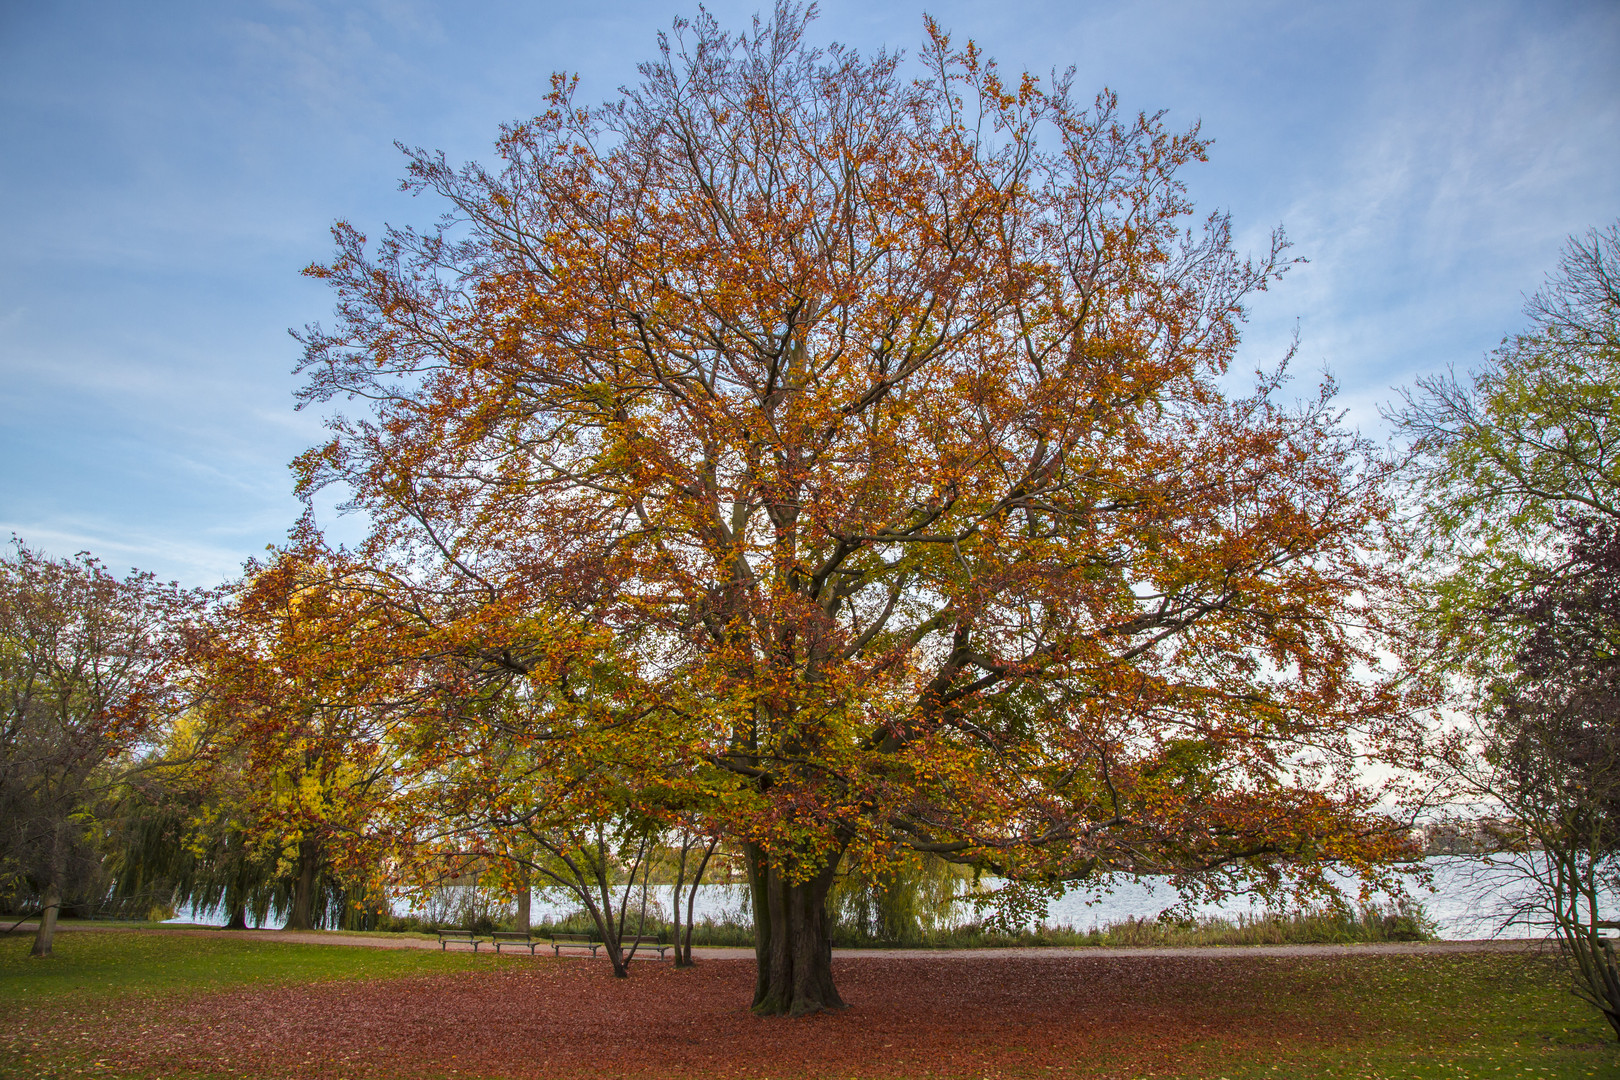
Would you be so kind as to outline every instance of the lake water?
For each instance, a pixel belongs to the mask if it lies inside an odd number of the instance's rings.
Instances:
[[[1426,868],[1433,874],[1432,888],[1412,883],[1407,890],[1438,925],[1438,936],[1446,940],[1489,937],[1500,933],[1511,937],[1539,935],[1543,931],[1522,921],[1510,924],[1508,913],[1528,894],[1526,882],[1515,869],[1475,857],[1445,856],[1426,859]],[[1178,895],[1161,879],[1121,880],[1106,890],[1074,889],[1050,904],[1045,922],[1054,926],[1069,926],[1082,931],[1131,918],[1150,919],[1178,903]],[[694,910],[696,918],[751,923],[751,910],[746,885],[709,885],[700,887]],[[1193,916],[1262,915],[1265,907],[1240,894],[1219,904],[1189,904]],[[579,908],[577,903],[537,890],[532,898],[532,920],[562,917]],[[221,925],[226,920],[220,912],[191,912],[174,921]],[[660,914],[669,909],[670,888],[652,889]],[[409,914],[411,907],[402,900],[395,902],[396,913]],[[970,908],[959,913],[964,921],[973,917]],[[1620,897],[1610,896],[1610,902],[1620,909]]]

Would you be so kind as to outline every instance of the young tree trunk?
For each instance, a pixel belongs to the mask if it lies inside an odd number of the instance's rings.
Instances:
[[[635,936],[639,936],[645,927],[645,910],[650,867],[647,862],[652,836],[644,831],[640,834],[634,859],[628,863],[628,874],[623,895],[615,906],[614,891],[609,882],[609,864],[606,854],[608,850],[603,831],[599,826],[597,837],[597,858],[594,863],[597,884],[602,900],[602,915],[599,920],[605,950],[616,978],[627,978],[629,959],[636,949],[633,945],[628,956],[624,950],[625,926],[638,872],[642,874],[642,903]]]
[[[757,1015],[805,1016],[825,1009],[846,1007],[835,989],[831,971],[831,945],[824,902],[836,872],[837,857],[808,880],[794,881],[753,844],[746,849],[755,917],[757,975],[753,1011]]]
[[[307,838],[300,842],[298,874],[295,884],[293,900],[288,920],[284,928],[288,930],[313,930],[313,911],[315,876],[318,860],[318,848],[315,841]]]
[[[696,894],[702,880],[705,869],[719,842],[718,834],[710,838],[703,855],[693,875],[686,899],[686,922],[684,940],[681,936],[679,920],[679,888],[676,897],[676,933],[675,938],[677,967],[689,967],[693,965],[692,950],[693,918]],[[682,863],[684,871],[685,852],[683,851]]]
[[[61,900],[61,889],[56,880],[52,880],[45,889],[43,909],[31,952],[32,957],[49,957],[52,953],[52,946]]]
[[[674,947],[674,966],[679,968],[691,965],[689,957],[683,956],[682,940],[682,918],[681,903],[689,853],[693,842],[691,834],[682,829],[680,851],[677,867],[676,879],[672,889],[671,919],[672,927],[672,940]]]
[[[62,898],[62,883],[64,876],[64,840],[65,822],[58,820],[53,833],[49,869],[49,878],[44,891],[41,916],[30,956],[42,958],[50,957]]]

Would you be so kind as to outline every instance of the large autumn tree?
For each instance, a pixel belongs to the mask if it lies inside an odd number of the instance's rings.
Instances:
[[[304,492],[336,483],[376,522],[369,553],[421,587],[472,606],[524,594],[621,641],[659,706],[602,713],[629,760],[654,760],[653,741],[679,763],[641,781],[684,787],[688,804],[746,847],[756,912],[759,1012],[799,1014],[837,1005],[823,903],[841,858],[878,863],[905,847],[977,865],[1015,882],[1055,883],[1121,872],[1169,873],[1203,886],[1310,884],[1329,861],[1367,870],[1402,845],[1356,779],[1357,732],[1375,735],[1397,704],[1377,677],[1378,601],[1387,584],[1372,559],[1389,513],[1378,466],[1321,397],[1286,405],[1275,378],[1236,398],[1222,391],[1248,297],[1283,271],[1280,236],[1253,262],[1236,256],[1224,215],[1195,222],[1179,171],[1206,153],[1201,135],[1121,112],[1107,92],[1083,106],[1065,78],[1004,80],[972,45],[958,50],[933,23],[916,62],[806,43],[810,10],[784,5],[744,34],[725,33],[706,15],[677,22],[637,84],[603,107],[583,107],[560,76],[542,115],[503,130],[496,169],[411,151],[409,187],[442,199],[448,215],[428,231],[390,230],[378,246],[341,224],[334,259],[309,271],[337,290],[338,324],[305,332],[306,401],[359,400],[362,415],[332,417],[333,440],[301,459]],[[567,700],[570,664],[554,644],[534,667],[493,621],[481,664]]]

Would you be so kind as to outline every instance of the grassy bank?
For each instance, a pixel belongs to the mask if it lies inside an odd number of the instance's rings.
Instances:
[[[1418,906],[1396,908],[1365,906],[1357,911],[1348,910],[1191,919],[1179,921],[1160,919],[1128,919],[1081,932],[1066,927],[1036,930],[1016,938],[1001,937],[972,928],[957,936],[969,938],[963,947],[993,943],[1122,947],[1137,946],[1169,946],[1173,947],[1406,942],[1433,940],[1434,926]]]
[[[186,935],[113,929],[95,932],[62,932],[55,939],[52,957],[38,961],[27,956],[34,935],[18,933],[0,937],[0,1010],[66,996],[79,1000],[198,991],[246,985],[273,986],[348,979],[361,980],[395,978],[408,975],[474,970],[480,957],[464,952],[351,948],[271,942],[225,931]]]
[[[1355,911],[1345,910],[1177,920],[1131,918],[1082,931],[1066,926],[1039,926],[1016,933],[999,932],[977,924],[890,937],[859,933],[850,927],[835,925],[832,934],[835,948],[937,948],[941,949],[1031,947],[1220,946],[1405,942],[1432,940],[1434,927],[1419,905],[1388,906],[1366,905]],[[752,927],[733,921],[701,920],[693,929],[693,946],[753,947]],[[538,936],[562,933],[596,936],[596,926],[582,911],[559,920],[547,919],[533,927]],[[665,921],[648,919],[644,932],[668,943],[673,927]],[[502,923],[491,923],[490,928],[509,928]]]

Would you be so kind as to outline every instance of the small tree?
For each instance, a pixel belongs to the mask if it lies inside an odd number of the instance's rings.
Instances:
[[[480,662],[479,650],[448,647],[466,628],[447,618],[433,638],[448,654],[437,684],[423,683],[423,704],[405,741],[412,747],[409,792],[394,805],[402,862],[423,882],[446,867],[488,865],[514,889],[537,885],[575,900],[592,920],[616,976],[624,977],[635,949],[621,943],[644,932],[653,872],[659,861],[665,827],[662,810],[671,789],[670,754],[646,723],[648,709],[635,704],[637,682],[607,656],[592,664],[584,634],[556,633],[565,620],[558,616],[545,637],[574,646],[567,657],[550,654],[534,640],[506,639],[498,666]],[[477,610],[471,621],[488,634],[487,610]]]
[[[673,828],[674,842],[671,853],[675,868],[675,878],[671,888],[671,918],[675,963],[676,967],[689,967],[693,965],[692,946],[695,904],[706,871],[722,839],[716,831],[704,832],[698,815],[686,814],[678,816]]]
[[[88,554],[54,561],[18,542],[15,554],[0,560],[0,871],[14,903],[28,897],[41,915],[32,955],[49,957],[59,912],[66,901],[98,901],[107,885],[98,834],[130,752],[160,719],[178,709],[183,699],[178,678],[200,596],[136,571],[119,580]]]
[[[1473,793],[1497,799],[1509,812],[1527,847],[1514,860],[1536,886],[1532,907],[1549,923],[1572,967],[1576,992],[1603,1012],[1620,1039],[1620,967],[1601,930],[1620,928],[1620,909],[1613,906],[1620,895],[1620,524],[1588,517],[1565,519],[1567,558],[1524,594],[1507,597],[1488,616],[1509,622],[1522,637],[1513,673],[1490,684],[1483,770],[1469,757],[1454,758],[1462,773],[1473,780]]]

